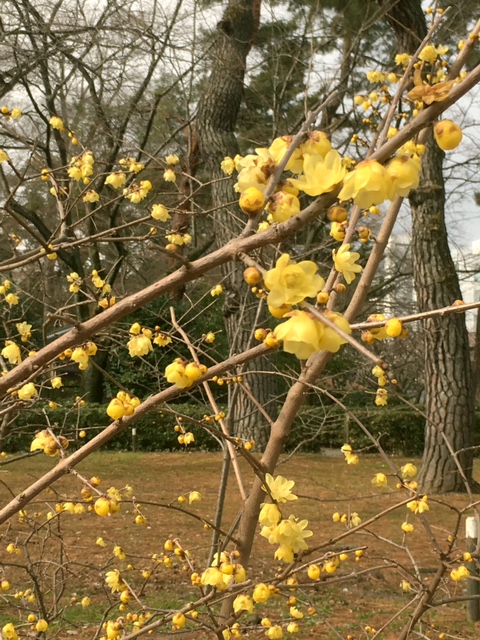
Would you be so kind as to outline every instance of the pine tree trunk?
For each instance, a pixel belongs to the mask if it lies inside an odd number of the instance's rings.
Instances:
[[[424,322],[426,422],[425,431],[425,446],[420,481],[423,491],[439,493],[465,491],[466,487],[452,453],[458,452],[457,459],[468,482],[472,485],[473,451],[468,448],[472,446],[475,423],[474,400],[468,338],[464,314],[450,314],[443,317],[430,318]],[[423,312],[450,305],[461,296],[458,278],[448,244],[448,236],[445,221],[445,189],[443,175],[443,153],[430,136],[422,163],[421,186],[410,195],[412,218],[412,247],[415,287],[419,311]],[[403,0],[387,11],[387,17],[396,33],[398,52],[414,53],[428,31],[420,0]]]
[[[459,451],[458,460],[468,480],[472,481],[473,450],[464,450],[472,447],[475,424],[473,382],[470,360],[468,338],[464,314],[451,314],[443,317],[438,316],[424,320],[426,421],[425,434],[425,447],[420,481],[423,490],[438,493],[466,490],[459,470],[445,440],[449,442],[454,452]],[[423,158],[421,187],[411,194],[410,200],[412,211],[412,248],[415,286],[419,311],[423,312],[450,305],[461,296],[458,278],[448,245],[448,239],[444,216],[445,194],[442,170],[443,154],[431,137],[427,145],[427,152]]]
[[[214,206],[221,207],[216,214],[215,229],[217,247],[223,246],[241,231],[245,222],[245,217],[235,204],[225,208],[225,203],[236,201],[238,195],[233,192],[232,181],[225,178],[219,166],[226,155],[234,157],[240,150],[234,133],[238,112],[243,96],[246,59],[258,25],[259,0],[230,0],[223,17],[218,25],[211,57],[211,72],[205,83],[198,111],[197,122],[201,153],[212,182],[212,201]],[[252,328],[263,319],[258,313],[258,302],[242,278],[242,264],[225,265],[222,272],[225,295],[224,311],[225,326],[231,352],[238,353],[251,346]],[[268,435],[266,421],[248,395],[231,386],[228,391],[233,404],[229,408],[229,418],[235,434],[245,438],[253,438],[261,448],[266,443]],[[263,362],[255,361],[255,373],[248,373],[248,366],[245,371],[244,383],[256,400],[273,419],[276,414],[275,377],[268,374],[269,364],[266,358]]]

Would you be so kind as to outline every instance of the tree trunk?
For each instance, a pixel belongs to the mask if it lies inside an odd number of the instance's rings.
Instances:
[[[466,490],[462,475],[451,452],[458,452],[457,459],[468,482],[472,485],[473,450],[469,449],[472,445],[475,424],[474,401],[468,339],[464,314],[450,314],[444,317],[437,317],[424,320],[426,421],[425,434],[425,447],[421,472],[419,480],[423,491],[441,493]],[[412,217],[412,248],[415,286],[419,312],[425,312],[449,305],[462,297],[458,278],[448,245],[448,236],[445,221],[445,191],[443,175],[443,153],[430,136],[425,154],[422,158],[422,176],[419,188],[409,195]],[[428,31],[420,0],[404,0],[388,11],[387,16],[397,35],[397,50],[413,54]]]
[[[230,0],[222,19],[218,24],[211,59],[211,72],[205,83],[199,106],[197,121],[200,148],[212,185],[212,202],[215,207],[222,207],[217,211],[215,231],[217,248],[223,246],[241,231],[245,218],[236,205],[226,208],[224,204],[236,200],[238,195],[234,193],[231,180],[226,180],[219,166],[226,155],[234,156],[240,151],[234,132],[239,108],[243,99],[246,59],[258,25],[260,0]],[[222,274],[225,293],[224,314],[226,331],[232,353],[244,351],[251,344],[253,327],[261,322],[258,303],[243,280],[241,265],[230,264],[223,267]],[[233,403],[229,408],[229,418],[235,434],[245,438],[253,438],[261,448],[265,445],[268,435],[266,421],[251,398],[240,389],[230,385],[229,396]],[[275,377],[268,374],[271,370],[266,359],[261,363],[257,361],[254,366],[255,373],[247,373],[248,367],[244,370],[244,383],[252,395],[272,418],[276,416]]]

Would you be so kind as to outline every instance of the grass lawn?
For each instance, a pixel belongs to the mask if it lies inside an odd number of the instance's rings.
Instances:
[[[142,604],[156,616],[166,609],[176,609],[200,596],[198,588],[191,586],[190,573],[204,570],[212,532],[181,511],[158,505],[180,505],[176,498],[197,489],[203,500],[184,506],[207,520],[213,520],[222,460],[222,454],[189,452],[175,453],[97,453],[77,468],[86,477],[100,476],[100,489],[133,487],[133,496],[148,524],[136,525],[132,499],[123,502],[119,513],[103,518],[88,512],[78,515],[64,513],[47,522],[47,513],[64,501],[81,502],[82,480],[69,474],[29,505],[23,523],[16,517],[0,528],[0,580],[9,580],[10,590],[0,592],[0,626],[10,621],[18,624],[20,636],[30,634],[29,613],[39,614],[38,602],[17,594],[33,588],[35,579],[44,595],[45,613],[53,621],[46,636],[64,638],[94,638],[100,621],[142,612]],[[411,612],[407,605],[415,593],[404,593],[400,587],[401,580],[411,580],[416,587],[415,570],[425,586],[430,583],[438,566],[438,549],[445,550],[458,518],[456,511],[469,505],[467,496],[429,497],[430,510],[426,514],[427,527],[404,506],[394,509],[366,529],[337,543],[329,541],[345,531],[345,524],[332,521],[332,513],[358,513],[363,521],[393,507],[407,496],[395,488],[395,480],[389,477],[389,487],[375,488],[370,481],[376,472],[390,472],[379,456],[363,456],[358,466],[346,465],[343,456],[297,455],[282,462],[276,472],[296,482],[294,491],[300,499],[281,506],[284,518],[293,513],[300,519],[307,518],[314,535],[307,540],[310,549],[323,544],[322,549],[306,556],[305,562],[318,558],[321,565],[326,551],[352,551],[334,574],[312,583],[303,569],[298,575],[299,588],[294,592],[283,588],[281,594],[254,608],[259,617],[269,616],[275,624],[281,616],[285,630],[289,616],[288,597],[297,596],[299,609],[305,613],[297,638],[372,638],[365,627],[381,628],[399,609],[407,608],[380,636],[384,640],[394,640]],[[452,603],[431,609],[417,637],[471,639],[480,636],[480,624],[466,623],[465,603]],[[56,461],[42,455],[0,467],[0,496],[2,506],[53,466]],[[275,548],[258,535],[247,578],[268,582],[286,566],[273,559]],[[454,582],[448,577],[465,550],[463,519],[456,547],[437,599],[448,599],[465,593],[465,582]],[[135,595],[120,613],[118,594],[112,595],[104,583],[105,573],[117,567]],[[222,528],[228,530],[239,513],[241,502],[234,475],[230,475]],[[156,553],[161,559],[166,539],[177,539],[190,554],[190,568],[184,558],[169,554],[171,567],[151,558]],[[400,526],[407,516],[416,529],[405,538]],[[190,623],[194,639],[215,637]],[[265,630],[258,626],[247,633],[250,638],[265,637]],[[6,546],[14,542],[22,551],[21,555],[7,553]],[[166,626],[154,631],[153,638],[167,638]],[[246,487],[253,479],[249,469],[242,463]],[[365,548],[364,556],[357,563],[353,549]],[[118,545],[127,556],[122,560],[112,554]],[[92,603],[85,609],[79,602],[87,595]],[[199,608],[200,619],[209,621],[206,609]],[[105,539],[105,548],[95,544],[98,537]],[[127,634],[133,630],[131,622],[125,626]],[[399,468],[406,459],[394,459]],[[252,622],[256,615],[247,615],[244,619]],[[309,616],[308,606],[316,610]]]

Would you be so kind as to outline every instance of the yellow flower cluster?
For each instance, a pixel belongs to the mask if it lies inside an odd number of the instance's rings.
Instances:
[[[136,174],[143,170],[145,165],[141,163],[136,161],[135,157],[130,157],[126,158],[120,158],[119,163],[122,167],[126,167],[129,172]]]
[[[283,348],[286,352],[294,354],[300,359],[307,359],[315,352],[325,350],[335,353],[339,350],[340,346],[347,341],[332,328],[326,326],[306,311],[290,311],[288,320],[277,326],[273,332],[275,339],[283,343]],[[351,329],[347,321],[341,314],[330,311],[325,311],[324,316],[344,332],[350,334]]]
[[[93,167],[95,162],[93,154],[89,151],[85,151],[82,155],[72,158],[68,172],[69,177],[77,181],[83,180],[84,184],[88,185],[90,182],[90,178],[93,174]]]
[[[2,349],[1,354],[4,359],[8,360],[9,363],[15,365],[20,363],[22,361],[20,347],[14,342],[8,339],[5,343],[5,347]]]
[[[109,185],[116,189],[123,187],[126,182],[127,178],[126,174],[123,171],[120,171],[109,174],[105,180],[105,184]]]
[[[4,296],[4,300],[10,307],[19,304],[19,296],[11,292],[9,294],[12,284],[8,279],[3,281],[3,282],[0,286],[0,295]]]
[[[30,451],[43,450],[46,455],[52,457],[60,453],[61,450],[66,450],[69,445],[68,439],[61,435],[54,437],[48,430],[44,430],[37,433],[30,447]]]
[[[31,325],[26,322],[16,323],[16,328],[18,332],[21,337],[21,341],[23,342],[27,342],[30,338],[32,334],[31,333],[32,325]]]
[[[355,465],[359,463],[359,459],[358,455],[354,454],[352,448],[350,444],[344,444],[341,448],[341,452],[344,454],[346,463],[350,465]]]
[[[116,397],[111,400],[106,411],[109,417],[116,421],[126,416],[132,416],[136,408],[142,403],[137,396],[131,396],[127,393],[123,391],[119,391]]]
[[[58,356],[61,361],[69,358],[78,364],[80,370],[87,370],[89,363],[89,358],[95,355],[98,349],[95,343],[90,341],[81,346],[74,349],[68,349]]]
[[[244,582],[247,577],[245,569],[240,563],[235,562],[238,555],[237,551],[229,554],[223,551],[219,554],[215,552],[211,566],[206,569],[201,575],[195,574],[191,576],[193,584],[199,584],[205,586],[211,586],[220,591],[224,591],[231,583],[236,584]]]
[[[294,555],[309,548],[304,539],[312,536],[313,532],[307,529],[308,521],[304,520],[299,521],[294,515],[290,515],[288,519],[282,519],[282,515],[276,504],[264,503],[259,514],[259,522],[262,526],[260,535],[266,538],[270,544],[279,545],[275,553],[275,558],[287,562],[293,561]],[[270,474],[266,474],[265,481],[271,496],[276,502],[284,503],[298,499],[291,491],[295,483],[281,476],[274,477]]]
[[[77,272],[71,272],[70,274],[66,276],[67,281],[70,283],[69,286],[69,292],[73,293],[77,293],[80,291],[80,287],[82,283],[82,280]]]
[[[168,382],[175,384],[180,388],[188,388],[197,380],[208,372],[207,366],[193,362],[187,363],[180,358],[177,358],[165,368],[165,376]]]
[[[124,197],[134,204],[138,204],[145,199],[152,188],[152,183],[148,180],[143,180],[139,183],[134,183],[127,188],[124,189],[123,192]]]

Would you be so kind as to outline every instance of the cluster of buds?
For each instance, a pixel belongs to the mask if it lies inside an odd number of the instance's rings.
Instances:
[[[187,362],[178,357],[170,364],[165,368],[165,376],[168,382],[175,384],[180,388],[187,388],[189,387],[202,376],[206,374],[208,370],[206,366],[202,364],[198,364],[194,362]]]
[[[132,173],[136,174],[143,170],[145,165],[139,162],[133,157],[126,158],[121,158],[118,163],[127,170]]]
[[[136,409],[141,403],[140,399],[135,396],[131,396],[127,393],[123,391],[119,391],[116,397],[111,400],[106,411],[109,417],[114,420],[119,420],[124,417],[133,415]]]
[[[372,314],[367,318],[367,322],[376,323],[385,323],[381,326],[363,331],[361,337],[362,341],[371,345],[377,340],[382,341],[389,337],[394,338],[398,337],[404,340],[408,335],[408,329],[404,327],[402,321],[395,317],[391,318],[387,320],[385,314]]]
[[[357,512],[353,512],[341,514],[340,512],[335,512],[332,517],[333,522],[337,523],[338,522],[344,524],[349,528],[353,528],[361,524],[362,520]]]
[[[175,432],[179,433],[178,440],[179,444],[187,446],[196,440],[194,434],[186,430],[181,424],[177,424],[174,428]],[[180,418],[179,421],[180,423]]]
[[[11,119],[15,120],[21,118],[23,114],[22,113],[21,109],[17,108],[12,108],[11,110],[8,106],[4,105],[0,107],[0,112],[3,116],[6,121],[8,121]]]
[[[61,435],[54,437],[51,432],[47,430],[44,430],[37,433],[30,447],[30,451],[43,450],[46,455],[52,457],[60,453],[60,451],[68,449],[69,444],[68,439]]]

